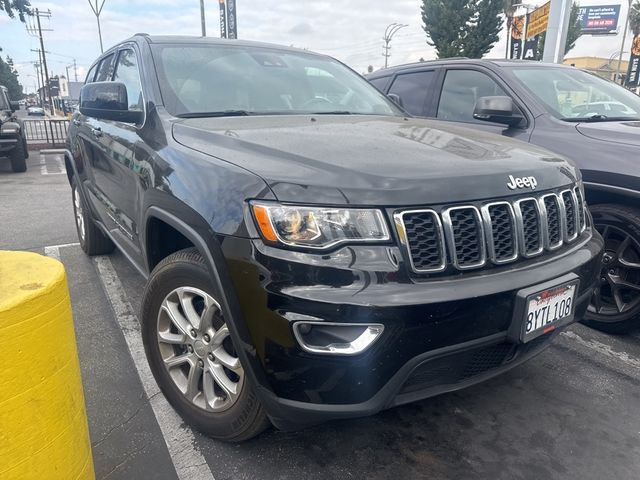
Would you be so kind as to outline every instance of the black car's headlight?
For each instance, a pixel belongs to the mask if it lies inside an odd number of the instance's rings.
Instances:
[[[375,242],[386,241],[390,239],[390,234],[382,212],[375,209],[359,209],[328,207],[295,206],[266,203],[252,203],[251,207],[257,224],[263,238],[270,243],[277,243],[288,246],[317,249],[325,249],[346,242]]]

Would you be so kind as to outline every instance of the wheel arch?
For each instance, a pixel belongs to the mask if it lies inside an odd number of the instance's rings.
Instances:
[[[640,208],[640,191],[610,185],[586,182],[584,184],[586,198],[588,205],[605,204],[620,204]]]
[[[261,398],[266,394],[273,394],[259,360],[249,331],[245,322],[221,246],[220,241],[211,228],[201,216],[188,207],[182,206],[180,212],[181,219],[175,213],[156,206],[150,206],[145,212],[143,240],[146,250],[148,230],[150,223],[161,221],[173,229],[190,242],[195,249],[201,254],[204,259],[211,278],[215,294],[219,300],[233,340],[243,365],[246,369],[252,382],[256,389],[256,394]],[[148,252],[144,252],[150,273],[152,269],[148,256]],[[192,224],[186,222],[183,218],[189,218]]]

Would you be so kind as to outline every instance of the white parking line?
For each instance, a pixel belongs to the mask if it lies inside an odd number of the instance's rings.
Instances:
[[[130,354],[147,397],[162,433],[168,450],[179,480],[215,480],[213,475],[206,461],[195,445],[195,437],[193,432],[173,409],[160,391],[153,377],[147,362],[141,337],[140,325],[121,283],[109,258],[105,256],[94,257],[95,264],[108,299],[115,313],[115,317],[124,336]],[[67,244],[43,247],[46,255],[60,260],[60,248],[80,245],[77,243]]]
[[[70,244],[65,244],[50,246],[45,246],[44,249],[44,253],[45,255],[56,259],[60,261],[61,260],[60,255],[60,248],[67,247],[75,246],[79,246],[81,244],[77,243],[68,243]]]
[[[576,343],[589,348],[605,356],[616,359],[636,369],[640,369],[640,360],[623,351],[614,351],[611,346],[592,339],[585,339],[572,331],[566,331],[561,333],[561,336],[570,339]]]
[[[132,358],[140,379],[163,435],[172,461],[180,480],[214,480],[213,474],[203,456],[197,449],[195,443],[195,437],[190,427],[186,425],[161,393],[152,375],[145,356],[141,335],[139,322],[130,304],[127,299],[126,294],[109,258],[105,256],[93,258],[106,293],[115,313],[116,318],[123,333]]]
[[[40,166],[42,175],[57,175],[66,174],[66,170],[63,159],[61,154],[54,154],[53,160],[54,160],[58,171],[49,170],[49,166],[47,163],[47,154],[40,153]]]

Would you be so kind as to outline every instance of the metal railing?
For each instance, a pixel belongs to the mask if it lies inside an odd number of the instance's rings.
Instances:
[[[26,137],[28,143],[45,143],[51,145],[61,145],[65,143],[69,126],[69,119],[23,119],[23,126]]]

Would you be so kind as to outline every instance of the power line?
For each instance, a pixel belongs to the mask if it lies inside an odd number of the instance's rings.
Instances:
[[[43,85],[45,88],[45,94],[49,99],[51,115],[54,115],[53,100],[51,94],[50,82],[46,58],[46,51],[44,47],[44,42],[42,32],[45,31],[53,31],[50,29],[42,29],[41,22],[41,18],[51,19],[51,11],[42,12],[37,8],[31,12],[33,17],[35,18],[35,26],[32,21],[27,27],[27,32],[32,36],[38,36],[40,44],[39,59],[41,54],[44,77]]]

